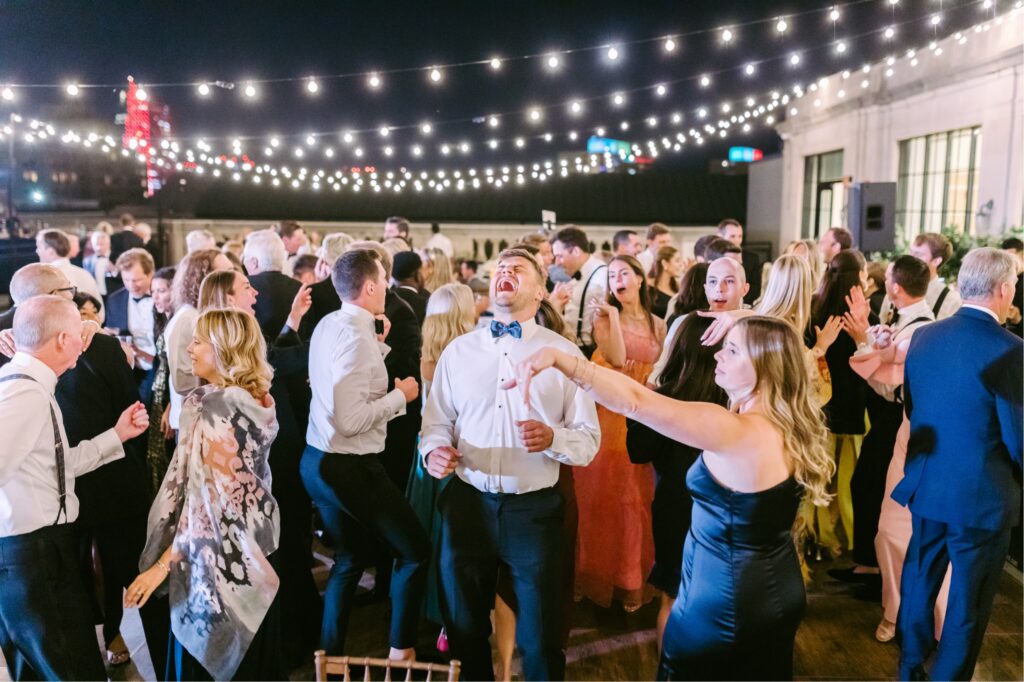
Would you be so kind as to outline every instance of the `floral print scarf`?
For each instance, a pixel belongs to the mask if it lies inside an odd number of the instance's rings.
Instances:
[[[267,559],[278,547],[280,524],[278,506],[271,494],[271,475],[267,456],[278,429],[274,407],[264,407],[242,388],[205,385],[191,392],[183,405],[178,444],[149,514],[147,545],[140,559],[140,569],[149,569],[170,545],[170,575],[156,592],[170,597],[171,627],[176,638],[216,680],[232,679],[278,590],[279,578]]]

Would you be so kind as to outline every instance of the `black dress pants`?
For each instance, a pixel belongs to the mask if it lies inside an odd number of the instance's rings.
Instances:
[[[903,419],[904,409],[902,404],[887,401],[872,391],[867,398],[867,408],[870,421],[870,428],[863,440],[860,453],[850,483],[854,520],[852,560],[859,566],[878,567],[874,541],[877,533],[887,474],[899,429]]]
[[[364,569],[374,563],[378,541],[386,546],[395,557],[393,575],[390,645],[395,648],[412,648],[415,644],[419,617],[424,597],[431,550],[429,538],[401,490],[388,477],[378,455],[351,455],[323,452],[308,445],[301,461],[302,479],[319,512],[325,528],[335,547],[335,562],[327,582],[320,645],[331,655],[342,655],[355,592]]]
[[[564,679],[565,653],[563,642],[563,569],[565,549],[563,542],[564,499],[555,487],[519,495],[482,492],[455,477],[442,494],[438,503],[442,526],[441,535],[440,564],[442,612],[452,656],[462,662],[463,677],[470,680],[494,680],[489,637],[491,633],[490,612],[494,605],[499,566],[507,567],[517,602],[516,642],[523,660],[524,678],[530,680]]]
[[[78,542],[74,527],[68,523],[44,528],[23,535],[0,538],[0,644],[12,678],[16,680],[89,680],[106,679],[91,615],[90,603],[79,571]]]

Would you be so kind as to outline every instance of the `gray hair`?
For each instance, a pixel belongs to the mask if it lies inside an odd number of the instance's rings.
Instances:
[[[152,236],[152,229],[150,225],[141,221],[132,226],[131,230],[145,242],[148,242]]]
[[[265,229],[250,233],[246,239],[242,257],[243,263],[251,259],[255,260],[260,271],[282,271],[287,255],[285,246],[280,236],[273,229]]]
[[[321,245],[316,255],[329,266],[332,267],[336,261],[354,242],[354,238],[345,233],[333,233],[325,236]]]
[[[24,351],[37,351],[61,332],[79,333],[81,322],[80,314],[72,301],[55,295],[37,295],[17,306],[13,322],[13,332],[16,349]]]
[[[211,231],[204,229],[199,229],[188,232],[185,238],[187,251],[189,253],[205,249],[216,249],[216,239],[214,235]]]
[[[10,283],[10,294],[15,305],[19,305],[34,297],[42,295],[48,295],[58,289],[70,286],[68,280],[61,270],[51,265],[40,263],[32,263],[24,266],[15,272]]]
[[[982,247],[970,251],[964,258],[959,272],[957,281],[961,297],[965,300],[983,300],[994,294],[999,285],[1006,283],[1012,284],[1016,281],[1017,273],[1016,263],[1012,255],[1004,251],[990,247]]]

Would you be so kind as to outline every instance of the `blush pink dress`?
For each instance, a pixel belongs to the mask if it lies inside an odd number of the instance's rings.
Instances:
[[[575,468],[573,475],[579,513],[578,536],[576,550],[575,593],[578,598],[585,597],[602,606],[609,606],[613,600],[619,600],[628,608],[637,607],[653,598],[654,590],[645,582],[655,560],[651,510],[655,485],[654,471],[650,464],[637,465],[630,462],[626,448],[626,418],[599,405],[597,409],[601,430],[601,446],[590,466]],[[645,323],[631,323],[624,320],[622,324],[627,360],[623,367],[616,369],[643,385],[661,351],[660,341]],[[598,349],[592,358],[595,363],[604,367],[612,367]]]

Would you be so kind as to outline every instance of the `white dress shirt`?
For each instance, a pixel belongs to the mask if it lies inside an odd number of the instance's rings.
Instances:
[[[310,342],[309,369],[312,398],[306,439],[308,444],[324,452],[362,455],[379,453],[384,451],[387,421],[406,413],[406,398],[399,389],[390,389],[384,358],[391,349],[376,338],[374,317],[362,307],[344,303],[341,309],[324,317],[316,328]]]
[[[66,258],[60,258],[49,263],[60,270],[67,278],[72,286],[76,287],[78,291],[90,294],[100,303],[99,317],[102,322],[105,318],[105,311],[103,307],[103,298],[95,278],[86,270],[73,264]]]
[[[641,265],[645,274],[649,273],[654,264],[655,254],[648,249],[644,249],[636,258]]]
[[[133,344],[146,353],[154,355],[156,351],[154,333],[153,299],[150,295],[136,301],[129,291],[127,306],[128,330],[133,338]],[[148,370],[152,368],[152,363],[139,358],[135,361],[141,369]]]
[[[15,374],[30,375],[35,381],[19,379],[0,382],[0,432],[4,438],[0,463],[0,538],[21,535],[54,524],[59,514],[59,493],[51,407],[56,415],[60,437],[64,444],[67,519],[61,518],[61,522],[73,523],[78,517],[79,503],[74,491],[74,478],[125,455],[122,445],[113,428],[90,440],[83,441],[74,447],[69,447],[60,409],[54,398],[57,376],[48,366],[28,354],[19,352],[0,371],[0,377]]]
[[[958,292],[951,287],[935,317],[936,321],[943,320],[955,314],[962,304],[962,300]],[[925,296],[929,311],[933,309],[946,285],[942,278],[937,277],[930,281]],[[887,295],[879,309],[879,319],[884,323],[894,307],[891,301]]]
[[[894,347],[904,342],[908,342],[914,331],[924,323],[920,321],[912,326],[912,322],[924,318],[929,322],[933,321],[932,305],[926,298],[898,310],[896,318],[892,325],[893,333],[890,344]],[[897,402],[896,390],[900,385],[890,385],[870,378],[866,380],[869,386],[880,396],[890,402]],[[858,356],[876,352],[871,342],[858,347],[854,355]]]
[[[183,400],[189,393],[201,384],[200,379],[191,373],[191,360],[186,349],[192,340],[199,311],[189,304],[184,304],[176,311],[169,321],[164,331],[165,345],[168,361],[168,376],[171,389],[170,394],[170,404],[169,421],[171,428],[178,430]]]
[[[97,287],[101,294],[105,296],[108,293],[106,285],[107,273],[110,269],[110,260],[107,256],[95,255],[93,262],[93,270],[92,274],[97,284]]]
[[[450,258],[452,258],[454,254],[454,248],[451,239],[440,233],[435,233],[428,240],[425,245],[425,248],[437,248]]]
[[[481,491],[520,494],[555,486],[559,475],[559,463],[580,466],[590,464],[600,445],[600,428],[594,401],[559,371],[547,370],[534,377],[530,387],[532,406],[527,409],[520,389],[503,390],[499,385],[512,377],[515,364],[542,348],[553,347],[574,355],[582,355],[571,341],[530,321],[522,323],[522,339],[515,339],[510,334],[494,339],[489,329],[473,331],[454,340],[441,354],[424,410],[419,450],[424,459],[435,447],[454,446],[462,455],[455,470],[460,479]],[[550,449],[528,454],[519,437],[516,422],[530,419],[540,421],[553,429],[554,435]]]
[[[580,315],[583,316],[582,332],[578,341],[580,345],[590,345],[593,341],[592,333],[593,323],[593,313],[590,307],[593,303],[605,303],[608,283],[607,278],[607,265],[592,254],[580,269],[580,279],[573,281],[573,289],[569,300],[566,304],[563,315],[565,321],[573,333],[577,332]],[[591,279],[591,274],[601,268]],[[583,299],[585,289],[586,300]],[[590,283],[587,287],[588,278]]]

